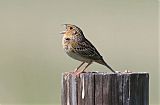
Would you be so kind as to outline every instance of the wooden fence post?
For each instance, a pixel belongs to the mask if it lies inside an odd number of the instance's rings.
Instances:
[[[111,74],[103,72],[96,72],[98,73],[92,72],[89,72],[85,73],[81,73],[78,77],[71,73],[68,73],[62,74],[62,80],[61,97],[61,101],[62,105],[149,105],[149,74],[147,73],[125,73]]]

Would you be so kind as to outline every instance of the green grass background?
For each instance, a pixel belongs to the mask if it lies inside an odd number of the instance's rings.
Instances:
[[[159,105],[159,78],[158,61],[159,53],[158,49],[159,44],[158,37],[158,0],[89,0],[24,0],[0,0],[0,105],[9,105],[7,104],[20,105],[24,104],[27,105],[45,105],[49,104],[56,105],[60,105],[60,93],[61,73],[73,70],[81,63],[68,57],[64,52],[61,45],[61,40],[62,36],[58,33],[64,29],[64,27],[60,25],[64,23],[69,23],[77,25],[82,28],[83,31],[86,36],[96,47],[107,62],[115,69],[122,71],[126,69],[136,72],[150,72],[150,105]],[[94,71],[109,71],[105,67],[95,63],[87,69]]]

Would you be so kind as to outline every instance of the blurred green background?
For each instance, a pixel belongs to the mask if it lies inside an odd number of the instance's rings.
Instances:
[[[86,36],[97,48],[106,61],[115,69],[122,71],[126,69],[137,72],[150,72],[150,101],[151,105],[158,105],[159,95],[159,85],[158,54],[158,1],[154,0],[97,0],[93,1],[89,0],[50,0],[0,0],[0,105],[13,104],[20,104],[35,105],[41,104],[48,105],[46,104],[60,105],[60,96],[61,76],[62,72],[73,71],[80,63],[68,57],[63,50],[61,44],[62,35],[58,34],[65,28],[60,24],[67,23],[74,24],[82,28],[83,31]],[[94,71],[106,71],[105,67],[95,63],[87,69]]]

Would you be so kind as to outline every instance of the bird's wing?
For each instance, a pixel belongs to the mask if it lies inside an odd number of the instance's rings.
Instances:
[[[89,42],[86,38],[85,40],[77,44],[78,45],[74,47],[75,50],[74,51],[79,54],[83,57],[94,60],[98,60],[102,59],[102,57],[97,50],[91,43],[92,42]]]

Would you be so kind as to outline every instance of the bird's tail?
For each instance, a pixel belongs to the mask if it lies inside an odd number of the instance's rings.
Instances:
[[[101,60],[98,60],[94,61],[105,66],[110,69],[113,73],[116,73],[116,71],[111,68],[102,58]]]

